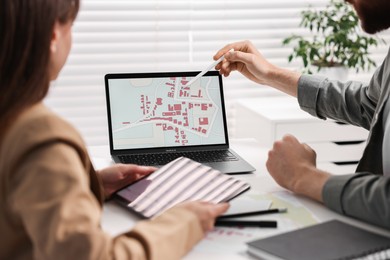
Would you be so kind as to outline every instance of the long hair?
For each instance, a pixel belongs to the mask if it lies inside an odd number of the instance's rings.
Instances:
[[[50,57],[50,46],[55,23],[57,22],[64,24],[75,19],[79,9],[79,0],[0,0],[0,145],[7,130],[18,115],[27,108],[41,101],[47,94],[50,83],[49,67]]]

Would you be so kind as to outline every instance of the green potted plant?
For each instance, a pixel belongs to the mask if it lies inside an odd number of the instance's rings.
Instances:
[[[311,74],[314,72],[323,72],[330,68],[339,68],[344,69],[344,73],[350,69],[354,69],[358,72],[361,70],[368,70],[377,64],[369,57],[369,48],[378,45],[378,39],[367,35],[362,32],[360,28],[358,18],[352,7],[343,0],[331,0],[324,10],[315,10],[309,7],[309,9],[301,12],[302,20],[300,26],[308,29],[311,33],[311,37],[305,37],[298,35],[292,35],[282,41],[284,45],[295,43],[292,54],[288,58],[289,63],[295,59],[301,59],[304,67],[304,72]]]

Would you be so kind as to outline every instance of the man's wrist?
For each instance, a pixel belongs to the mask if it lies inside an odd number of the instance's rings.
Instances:
[[[322,192],[325,184],[329,178],[330,178],[331,174],[313,167],[305,169],[306,174],[302,175],[300,179],[295,183],[293,191],[298,194],[306,196],[323,203]]]
[[[267,85],[269,85],[279,90],[292,96],[297,97],[298,89],[298,83],[300,78],[302,74],[301,73],[289,70],[274,66],[273,66],[269,68],[269,69],[267,77],[268,81],[269,81]]]

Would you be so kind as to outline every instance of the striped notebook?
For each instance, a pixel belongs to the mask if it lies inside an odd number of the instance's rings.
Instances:
[[[224,174],[208,166],[199,163],[184,157],[180,157],[162,167],[153,173],[117,192],[115,197],[123,205],[145,218],[151,218],[156,216],[168,209],[182,202],[189,201],[205,201],[215,203],[225,202],[230,200],[251,188],[249,184],[232,176]]]

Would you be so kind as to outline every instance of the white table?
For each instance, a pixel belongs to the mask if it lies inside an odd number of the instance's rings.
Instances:
[[[258,196],[259,193],[270,194],[282,194],[287,199],[295,201],[304,207],[314,215],[318,222],[322,222],[332,219],[339,219],[347,222],[385,235],[390,236],[390,231],[385,230],[353,219],[342,216],[326,208],[321,204],[300,196],[291,193],[278,186],[268,174],[265,166],[268,150],[262,147],[253,139],[238,139],[231,141],[231,147],[254,166],[257,170],[253,174],[236,176],[250,183],[252,189],[244,195],[247,196]],[[274,229],[256,229],[253,236],[253,230],[234,228],[218,228],[197,245],[185,258],[186,259],[234,259],[253,259],[246,252],[246,247],[245,242],[258,238],[272,235],[294,229],[285,225]],[[138,219],[131,212],[126,210],[111,201],[104,205],[102,221],[102,228],[113,236],[132,228]],[[108,146],[97,146],[89,148],[91,156],[96,168],[100,168],[113,163],[110,158]],[[277,215],[267,215],[260,217],[263,219],[274,219]]]

